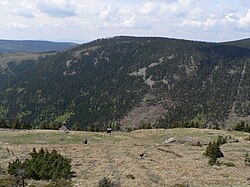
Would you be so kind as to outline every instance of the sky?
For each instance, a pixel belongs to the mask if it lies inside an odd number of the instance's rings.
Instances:
[[[135,36],[153,36],[184,39],[213,42],[217,42],[241,39],[250,37],[250,0],[0,0],[1,11],[0,12],[0,39],[31,40],[70,41],[81,43],[97,39],[102,38],[124,35]]]

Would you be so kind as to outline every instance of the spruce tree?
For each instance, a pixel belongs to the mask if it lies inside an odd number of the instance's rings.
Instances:
[[[210,158],[209,163],[208,161],[209,165],[213,166],[212,165],[218,164],[217,159],[223,157],[224,157],[224,155],[221,151],[220,149],[220,145],[221,145],[219,141],[212,141],[214,142],[210,142],[204,154],[206,156]]]

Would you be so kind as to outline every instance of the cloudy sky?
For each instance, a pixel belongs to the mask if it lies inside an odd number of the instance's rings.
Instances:
[[[110,37],[120,35],[147,36],[157,36],[205,41],[221,41],[232,40],[250,37],[250,0],[0,0],[1,11],[0,12],[0,39],[29,39],[42,40],[65,41],[73,41],[80,42],[93,40],[99,38]]]

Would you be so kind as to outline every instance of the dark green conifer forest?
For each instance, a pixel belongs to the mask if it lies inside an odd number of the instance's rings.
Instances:
[[[37,127],[50,128],[57,127],[65,121],[71,126],[76,125],[84,129],[92,126],[101,127],[113,121],[119,122],[132,110],[140,106],[162,106],[165,111],[155,123],[153,127],[169,127],[174,123],[186,121],[201,123],[205,125],[209,123],[224,122],[229,119],[233,121],[239,117],[243,118],[250,115],[250,47],[241,41],[234,43],[208,43],[164,38],[136,37],[126,37],[121,36],[108,39],[101,39],[85,44],[77,46],[72,49],[52,55],[41,57],[37,60],[27,60],[20,63],[9,62],[7,68],[0,66],[0,115],[1,121],[9,122],[14,120],[20,123],[30,124],[31,128]],[[150,100],[145,96],[151,95]]]

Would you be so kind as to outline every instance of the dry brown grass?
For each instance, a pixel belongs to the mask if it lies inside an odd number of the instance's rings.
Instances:
[[[246,167],[244,163],[245,153],[250,152],[249,142],[244,139],[249,135],[247,133],[198,129],[172,129],[166,130],[160,129],[158,130],[140,130],[129,133],[121,132],[116,132],[111,135],[103,133],[77,132],[73,132],[66,134],[56,131],[0,131],[0,164],[3,168],[7,167],[9,161],[13,160],[17,157],[23,159],[27,158],[33,147],[39,148],[56,149],[62,154],[72,159],[72,166],[77,176],[71,180],[75,185],[80,187],[89,186],[97,186],[99,180],[104,177],[108,177],[115,181],[120,182],[121,186],[128,187],[171,186],[175,184],[187,183],[192,187],[201,186],[237,186],[239,187],[250,186],[250,167]],[[207,146],[200,147],[187,144],[182,141],[187,136],[192,137],[207,142],[214,139],[219,135],[230,135],[235,138],[239,139],[240,143],[230,143],[223,145],[221,149],[225,157],[219,160],[222,162],[233,162],[236,167],[228,167],[224,165],[212,167],[208,165],[208,159],[202,155]],[[163,143],[164,140],[171,137],[177,138],[177,143],[167,145]],[[89,139],[89,145],[82,144],[83,137]],[[139,155],[143,153],[145,155],[142,160]]]

